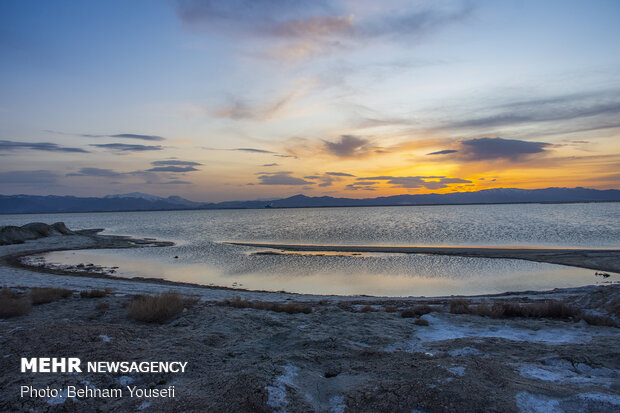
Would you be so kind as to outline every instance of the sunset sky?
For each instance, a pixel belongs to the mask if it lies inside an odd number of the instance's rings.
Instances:
[[[330,1],[265,0],[93,1],[4,1],[0,2],[0,194],[16,194],[97,196],[138,191],[162,196],[177,195],[198,201],[279,198],[301,193],[311,196],[373,197],[400,194],[464,191],[501,187],[538,188],[557,186],[620,189],[620,1],[567,1],[440,1],[352,0]]]

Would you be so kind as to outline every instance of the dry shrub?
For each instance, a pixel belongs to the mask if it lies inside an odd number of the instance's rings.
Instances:
[[[232,300],[226,300],[216,303],[217,305],[224,306],[228,306],[236,308],[250,308],[254,309],[278,312],[284,312],[291,314],[303,313],[307,314],[312,312],[312,306],[307,304],[297,303],[276,303],[261,301],[250,301],[237,297]]]
[[[521,303],[508,301],[498,302],[492,304],[484,303],[474,306],[468,307],[468,313],[483,316],[494,318],[512,318],[516,317],[531,318],[571,319],[578,320],[581,318],[585,320],[585,316],[575,307],[560,301],[552,300],[529,303]],[[595,316],[590,320],[594,323],[598,322],[606,323],[609,321],[599,320],[595,320]]]
[[[42,287],[33,287],[30,291],[30,298],[33,305],[37,305],[44,304],[70,297],[72,295],[72,291],[67,289],[62,288]]]
[[[127,317],[140,321],[150,323],[162,323],[178,315],[183,312],[184,308],[190,307],[197,303],[198,299],[183,297],[175,292],[167,292],[155,296],[145,295],[134,296],[128,305]]]
[[[552,300],[541,303],[534,303],[522,306],[523,308],[527,309],[525,313],[530,313],[524,316],[564,319],[574,318],[581,312],[576,307],[559,301]]]
[[[368,305],[366,305],[359,310],[359,311],[363,313],[371,312],[375,312],[378,311],[378,310]]]
[[[589,324],[599,326],[616,327],[618,326],[612,318],[604,316],[588,314],[582,314],[578,317],[585,321]]]
[[[28,297],[19,295],[4,286],[0,292],[0,318],[6,318],[24,315],[30,312],[31,308],[31,303]]]
[[[319,305],[326,306],[330,304],[330,301],[326,299],[321,299],[318,303]]]
[[[345,311],[353,311],[353,308],[351,302],[347,301],[340,301],[342,302],[338,302],[337,306],[341,309]]]
[[[80,292],[80,297],[83,298],[102,298],[107,296],[110,291],[109,289],[99,290],[96,289],[92,290],[84,290]]]
[[[108,311],[110,307],[109,303],[108,303],[104,301],[103,302],[99,302],[95,307],[95,309],[101,313],[104,313]]]
[[[469,314],[470,312],[469,304],[470,304],[469,300],[463,299],[454,299],[449,302],[449,312],[453,314]]]
[[[396,306],[390,305],[384,307],[384,311],[388,313],[394,313],[398,311]]]
[[[429,326],[429,322],[425,319],[421,318],[419,318],[414,321],[415,326],[416,325],[423,326]]]
[[[418,317],[422,315],[427,314],[435,310],[427,305],[420,304],[418,305],[413,306],[410,308],[405,310],[401,313],[401,317],[406,318],[411,318]]]

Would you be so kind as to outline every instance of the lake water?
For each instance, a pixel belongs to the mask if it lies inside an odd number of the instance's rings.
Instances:
[[[70,228],[106,228],[105,233],[157,238],[177,242],[174,247],[113,250],[57,252],[48,254],[47,261],[67,263],[93,263],[106,266],[119,266],[119,275],[157,277],[173,280],[253,289],[328,294],[363,294],[387,296],[473,294],[587,285],[602,281],[592,270],[515,260],[396,254],[329,255],[290,254],[286,255],[251,255],[263,249],[230,245],[224,241],[345,245],[439,245],[620,248],[620,203],[591,203],[587,204],[530,204],[340,208],[100,213],[21,215],[0,215],[0,225],[20,225],[34,221],[50,223],[63,220]],[[618,281],[618,275],[614,273],[608,281]]]

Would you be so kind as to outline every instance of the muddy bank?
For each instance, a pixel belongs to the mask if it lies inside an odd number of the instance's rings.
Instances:
[[[361,253],[369,253],[374,252],[383,253],[427,254],[461,256],[466,257],[518,259],[539,262],[572,266],[603,271],[620,272],[620,250],[612,249],[573,249],[513,248],[472,247],[435,247],[401,246],[355,246],[333,245],[309,245],[262,243],[238,242],[229,242],[234,245],[270,248],[285,251],[311,251]]]

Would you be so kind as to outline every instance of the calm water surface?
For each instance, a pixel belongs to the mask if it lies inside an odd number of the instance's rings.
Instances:
[[[34,221],[48,222],[65,221],[70,228],[105,228],[107,234],[120,234],[171,240],[178,244],[172,247],[114,250],[61,252],[48,254],[48,261],[76,264],[90,262],[107,266],[120,266],[119,275],[159,277],[166,279],[245,288],[329,294],[365,294],[395,296],[493,293],[513,290],[540,289],[591,284],[602,281],[591,270],[514,260],[395,254],[338,255],[334,256],[300,255],[271,256],[251,254],[262,249],[229,245],[222,241],[243,241],[287,243],[390,245],[447,245],[620,248],[620,203],[545,205],[544,204],[289,209],[61,214],[23,215],[0,215],[0,225],[20,225]],[[613,274],[610,280],[617,281],[619,275]]]

